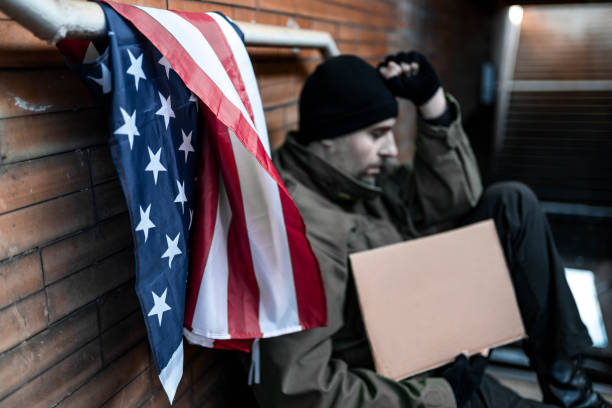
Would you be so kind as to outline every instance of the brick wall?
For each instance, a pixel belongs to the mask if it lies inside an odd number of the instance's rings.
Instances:
[[[37,39],[0,12],[0,407],[30,407],[165,406],[169,405],[157,378],[146,340],[144,324],[133,288],[133,259],[129,223],[120,188],[105,141],[108,135],[105,115],[63,63],[55,48]],[[482,35],[486,17],[469,2],[365,0],[240,0],[212,3],[182,0],[143,0],[136,3],[157,7],[194,11],[220,10],[236,20],[330,31],[342,52],[358,54],[374,64],[388,53],[416,47],[430,56],[445,85],[461,99],[468,111],[475,106],[479,65],[487,50]],[[264,104],[272,143],[278,147],[286,131],[297,126],[297,95],[305,78],[321,59],[315,51],[250,48]],[[177,393],[176,406],[249,406],[251,400],[235,354],[187,346],[184,378]],[[399,140],[403,158],[411,158],[414,129],[414,109],[403,103]]]

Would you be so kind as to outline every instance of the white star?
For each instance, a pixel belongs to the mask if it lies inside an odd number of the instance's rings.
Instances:
[[[184,180],[182,184],[177,180],[176,181],[179,191],[179,192],[177,196],[174,201],[176,203],[181,203],[183,212],[184,214],[184,203],[188,201],[187,200],[185,193],[185,189]]]
[[[168,60],[163,56],[162,57],[158,62],[160,65],[164,66],[166,72],[167,78],[168,80],[169,78],[169,72],[172,67]]]
[[[183,151],[184,151],[185,157],[185,163],[187,163],[188,155],[189,152],[194,152],[194,148],[191,144],[192,132],[189,132],[189,135],[185,135],[184,131],[181,129],[183,141],[178,150]]]
[[[150,219],[150,214],[151,204],[150,204],[144,212],[141,206],[139,206],[141,219],[135,231],[143,231],[145,238],[145,244],[148,237],[148,230],[155,227],[155,226]]]
[[[171,96],[169,95],[167,99],[164,99],[163,95],[159,92],[158,92],[162,106],[156,113],[156,115],[159,115],[164,117],[164,118],[166,129],[168,128],[169,120],[170,117],[175,118],[175,115],[171,107]]]
[[[188,229],[189,230],[191,229],[193,218],[193,210],[191,209],[189,210],[190,214],[190,219]]]
[[[163,313],[166,311],[172,310],[173,309],[166,304],[167,288],[166,288],[161,296],[157,296],[155,292],[151,291],[153,298],[154,304],[153,308],[149,311],[148,316],[157,315],[159,325],[160,327],[162,323]]]
[[[136,90],[138,91],[138,85],[140,79],[147,79],[142,69],[143,55],[142,53],[138,58],[134,57],[130,50],[127,50],[130,60],[131,64],[129,68],[127,69],[126,73],[134,76]]]
[[[101,70],[101,78],[96,78],[92,76],[87,77],[92,80],[102,87],[103,94],[109,93],[112,89],[111,79],[110,75],[110,71],[103,62],[100,64]]]
[[[182,252],[178,247],[178,242],[180,234],[181,233],[177,233],[176,237],[172,240],[167,234],[166,236],[168,248],[164,253],[161,258],[168,258],[169,266],[170,269],[173,258],[177,255],[182,253]]]
[[[150,159],[149,163],[145,169],[145,171],[152,171],[153,173],[155,185],[156,185],[159,171],[167,171],[165,167],[161,164],[160,160],[161,152],[161,146],[156,153],[153,153],[149,146],[148,151]]]
[[[192,92],[188,100],[188,102],[194,102],[196,106],[196,111],[199,111],[199,105],[197,97]]]
[[[130,147],[130,151],[132,148],[134,136],[139,136],[140,134],[136,126],[136,109],[131,116],[120,106],[120,109],[124,122],[122,126],[114,131],[114,134],[122,134],[128,136]]]

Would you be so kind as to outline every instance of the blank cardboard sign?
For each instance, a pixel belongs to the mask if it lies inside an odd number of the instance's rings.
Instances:
[[[460,353],[474,354],[482,350],[513,342],[524,337],[525,333],[511,280],[493,222],[489,220],[447,232],[354,254],[350,258],[364,321],[378,374],[399,380],[438,367],[452,361]]]

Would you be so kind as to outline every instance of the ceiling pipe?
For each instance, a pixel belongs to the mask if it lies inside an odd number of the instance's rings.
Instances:
[[[0,10],[28,29],[39,38],[52,43],[65,39],[94,39],[106,36],[106,26],[105,17],[101,7],[98,3],[73,0],[1,0],[0,5]],[[339,51],[332,36],[327,32],[243,22],[235,22],[244,33],[246,44],[252,46],[265,46],[299,48],[315,48],[321,50],[325,57],[339,55]]]

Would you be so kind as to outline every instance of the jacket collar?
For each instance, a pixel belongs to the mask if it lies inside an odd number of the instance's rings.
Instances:
[[[277,152],[277,160],[284,171],[292,174],[299,182],[312,189],[316,188],[329,198],[340,203],[350,204],[362,199],[372,199],[378,196],[382,191],[379,187],[362,182],[347,174],[311,152],[305,147],[297,142],[291,131],[287,136],[286,142]]]

